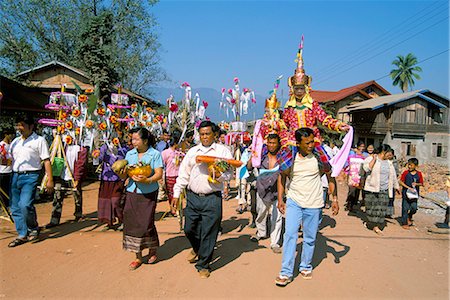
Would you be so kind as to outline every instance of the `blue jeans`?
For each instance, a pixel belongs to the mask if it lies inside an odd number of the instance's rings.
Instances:
[[[301,261],[299,267],[299,271],[312,270],[312,266],[311,264],[315,246],[315,242],[320,219],[321,208],[301,208],[296,202],[289,198],[288,197],[286,204],[285,231],[284,236],[282,262],[282,266],[280,274],[285,276],[292,277],[294,272],[294,267],[295,261],[299,226],[302,224],[303,234],[303,243],[301,257]]]
[[[23,238],[27,236],[29,232],[38,229],[37,217],[35,208],[33,204],[38,183],[39,173],[33,173],[21,174],[13,173],[11,184],[11,212],[19,238]]]

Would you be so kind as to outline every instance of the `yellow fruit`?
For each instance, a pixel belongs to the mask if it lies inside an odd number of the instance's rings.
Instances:
[[[112,167],[111,167],[114,172],[118,174],[122,169],[126,167],[128,163],[127,160],[123,159],[121,160],[117,160],[117,161],[113,163]]]
[[[129,167],[127,173],[130,177],[133,176],[144,175],[142,176],[148,177],[151,175],[152,171],[151,167],[148,165],[144,166],[136,167]]]

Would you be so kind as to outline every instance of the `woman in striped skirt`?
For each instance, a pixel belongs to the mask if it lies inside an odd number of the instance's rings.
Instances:
[[[170,210],[171,215],[175,217],[177,216],[177,211],[172,202],[173,200],[173,188],[176,182],[178,176],[179,170],[180,165],[184,154],[179,150],[179,141],[181,137],[181,133],[178,131],[174,131],[171,136],[171,138],[168,143],[170,147],[166,149],[161,153],[165,168],[165,184],[167,191]]]
[[[399,193],[399,185],[394,167],[391,161],[387,159],[386,153],[392,150],[389,145],[383,144],[377,149],[377,153],[365,159],[363,166],[364,170],[368,173],[365,183],[364,189],[366,192],[366,197],[365,199],[366,207],[367,227],[376,233],[381,234],[385,224],[385,216],[389,201],[389,197],[393,197],[394,189]]]
[[[133,149],[127,152],[125,159],[128,161],[128,165],[135,165],[139,163],[150,165],[152,171],[150,176],[140,175],[134,175],[129,178],[126,190],[126,199],[123,214],[124,215],[123,222],[124,226],[123,233],[123,249],[136,253],[136,258],[129,266],[130,270],[134,270],[141,266],[144,261],[142,253],[143,249],[149,249],[148,259],[148,263],[152,263],[156,261],[156,251],[159,246],[159,240],[155,225],[155,213],[157,201],[158,189],[158,180],[162,179],[163,169],[163,164],[161,154],[153,148],[155,141],[154,137],[146,128],[136,128],[131,130]],[[126,174],[121,174],[122,178],[126,177]]]

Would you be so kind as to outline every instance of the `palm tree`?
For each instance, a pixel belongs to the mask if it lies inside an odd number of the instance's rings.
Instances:
[[[400,55],[396,56],[398,58],[391,63],[398,68],[391,70],[390,75],[393,80],[393,85],[398,86],[405,92],[413,87],[415,83],[414,79],[421,79],[419,75],[414,72],[422,72],[421,67],[415,66],[417,63],[417,59],[411,52],[404,57]]]

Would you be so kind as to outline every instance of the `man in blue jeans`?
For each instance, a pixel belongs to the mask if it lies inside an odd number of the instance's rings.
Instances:
[[[9,152],[12,158],[12,165],[13,173],[11,183],[11,211],[18,237],[7,245],[10,247],[16,247],[28,241],[38,240],[39,230],[35,208],[33,204],[40,174],[43,162],[46,173],[48,177],[46,188],[48,192],[53,192],[54,185],[53,180],[48,145],[45,139],[33,132],[34,126],[34,120],[30,117],[19,118],[17,122],[17,129],[21,135],[12,141]]]
[[[281,272],[275,281],[276,285],[281,286],[285,286],[291,282],[293,277],[299,226],[302,225],[303,233],[303,242],[300,266],[299,267],[300,275],[305,279],[312,279],[312,267],[311,263],[314,252],[316,237],[320,222],[322,209],[324,205],[321,177],[324,173],[327,175],[329,186],[329,191],[332,201],[332,209],[333,215],[337,214],[339,210],[336,193],[336,183],[330,172],[325,173],[324,170],[331,170],[323,165],[329,162],[323,162],[320,157],[314,150],[315,144],[313,131],[309,128],[300,128],[295,132],[295,136],[297,143],[297,151],[293,166],[282,172],[278,178],[278,208],[282,214],[285,214],[285,229]],[[286,178],[290,176],[290,185],[286,196],[287,200],[284,204],[284,197]]]

